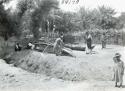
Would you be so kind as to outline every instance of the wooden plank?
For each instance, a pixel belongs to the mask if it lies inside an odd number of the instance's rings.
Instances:
[[[72,50],[68,48],[63,48],[62,51],[62,55],[75,57]]]

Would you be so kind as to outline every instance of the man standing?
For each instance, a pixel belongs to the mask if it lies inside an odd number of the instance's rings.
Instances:
[[[106,48],[106,34],[104,32],[101,37],[102,47],[103,48],[101,49]]]
[[[56,39],[55,43],[54,44],[54,49],[53,47],[54,52],[57,56],[60,55],[61,55],[63,46],[64,45],[63,40],[63,35],[60,35],[60,37]]]
[[[88,32],[86,32],[86,39],[87,47],[86,54],[90,54],[89,53],[91,54],[92,50],[92,37],[90,33]]]
[[[115,87],[118,87],[118,81],[120,83],[119,87],[122,87],[123,80],[124,70],[124,62],[120,59],[121,55],[118,53],[116,53],[114,59],[113,57],[114,63],[114,77],[115,83]]]

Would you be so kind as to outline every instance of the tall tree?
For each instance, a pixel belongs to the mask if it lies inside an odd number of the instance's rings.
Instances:
[[[37,0],[36,5],[38,6],[36,7],[35,7],[33,12],[31,16],[32,21],[31,26],[32,24],[32,31],[34,35],[35,38],[39,38],[40,31],[39,30],[40,25],[42,22],[43,21],[47,18],[48,15],[51,10],[58,7],[58,1],[56,0]]]
[[[1,27],[0,31],[0,35],[4,37],[5,40],[7,40],[9,36],[10,36],[14,33],[12,25],[13,22],[11,21],[9,15],[8,17],[8,13],[6,9],[5,11],[4,4],[5,4],[9,2],[11,0],[1,0],[0,3],[0,27]]]
[[[101,6],[100,8],[99,6],[100,18],[99,24],[100,22],[99,26],[100,25],[102,29],[106,29],[115,28],[116,22],[115,23],[115,18],[113,17],[116,13],[115,10],[109,7]]]

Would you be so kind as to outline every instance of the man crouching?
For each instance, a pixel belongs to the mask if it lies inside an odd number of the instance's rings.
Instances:
[[[63,40],[63,35],[59,35],[61,36],[55,40],[57,41],[55,41],[53,50],[57,57],[58,56],[62,54],[62,49],[64,45]]]

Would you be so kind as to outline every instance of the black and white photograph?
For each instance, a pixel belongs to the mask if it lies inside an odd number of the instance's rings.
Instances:
[[[125,0],[0,0],[0,91],[125,91],[125,76],[124,72],[125,66]]]

